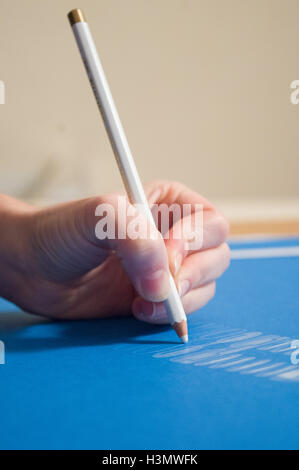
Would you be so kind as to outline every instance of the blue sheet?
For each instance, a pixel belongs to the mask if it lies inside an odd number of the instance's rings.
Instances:
[[[299,257],[287,258],[234,260],[226,274],[218,281],[216,298],[203,309],[189,317],[190,342],[186,346],[179,344],[173,331],[167,327],[153,327],[129,318],[74,322],[53,322],[21,312],[10,303],[0,299],[0,339],[5,343],[5,364],[0,366],[0,449],[295,449],[299,449],[299,365],[291,364],[291,341],[299,338]],[[245,242],[231,247],[256,247],[255,243]],[[298,245],[299,239],[292,242]]]

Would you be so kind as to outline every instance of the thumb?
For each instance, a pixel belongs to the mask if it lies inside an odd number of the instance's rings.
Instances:
[[[159,234],[156,238],[134,239],[117,240],[116,245],[116,252],[119,257],[126,272],[139,295],[146,300],[154,302],[160,302],[164,300],[168,297],[170,286],[168,260],[167,254],[163,239]]]
[[[103,247],[108,247],[113,250],[120,260],[128,276],[139,295],[145,299],[151,301],[161,301],[166,299],[170,290],[168,258],[166,248],[162,236],[153,223],[148,220],[146,216],[139,212],[124,196],[111,195],[105,197],[105,202],[99,205],[96,211],[96,215],[102,215],[106,211],[106,219],[104,222],[105,227],[110,226],[110,234],[107,229],[106,236],[100,236],[95,229],[95,234],[98,244]],[[103,218],[100,222],[103,229]]]
[[[167,251],[162,236],[155,226],[150,229],[141,232],[141,237],[129,231],[137,218],[137,224],[147,228],[149,224],[145,217],[137,213],[136,208],[130,204],[125,196],[113,195],[109,195],[85,199],[55,206],[39,211],[36,218],[36,240],[34,244],[38,249],[38,260],[49,278],[56,280],[66,280],[79,277],[100,265],[113,251],[120,260],[129,278],[138,294],[148,301],[161,301],[167,298],[170,287],[169,282],[169,272]],[[104,226],[111,227],[100,238],[96,230],[99,222]],[[122,203],[122,211],[119,210],[120,199]]]
[[[102,243],[94,243],[94,229],[96,221],[94,212],[96,207],[99,202],[99,198],[89,198],[81,200],[60,204],[37,210],[34,215],[31,226],[31,238],[35,253],[35,258],[38,262],[39,269],[49,279],[57,281],[65,281],[80,277],[100,265],[109,255],[109,247]]]

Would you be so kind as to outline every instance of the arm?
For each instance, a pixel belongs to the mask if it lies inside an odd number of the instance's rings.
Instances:
[[[24,277],[28,269],[26,253],[29,245],[30,222],[36,209],[32,206],[3,194],[0,194],[0,278],[0,296],[7,298],[8,300],[15,301],[18,296],[16,291],[22,290]]]

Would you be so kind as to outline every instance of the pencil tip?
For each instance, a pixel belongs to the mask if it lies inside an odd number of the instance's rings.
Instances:
[[[183,343],[187,343],[188,341],[188,333],[187,324],[186,320],[182,320],[181,322],[175,322],[173,325],[173,327],[179,337]]]

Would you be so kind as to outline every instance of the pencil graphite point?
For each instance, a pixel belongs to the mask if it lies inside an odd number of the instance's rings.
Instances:
[[[82,11],[83,10],[77,9],[73,9],[68,13],[68,17],[71,25],[72,25],[79,22],[86,22],[86,20]]]

